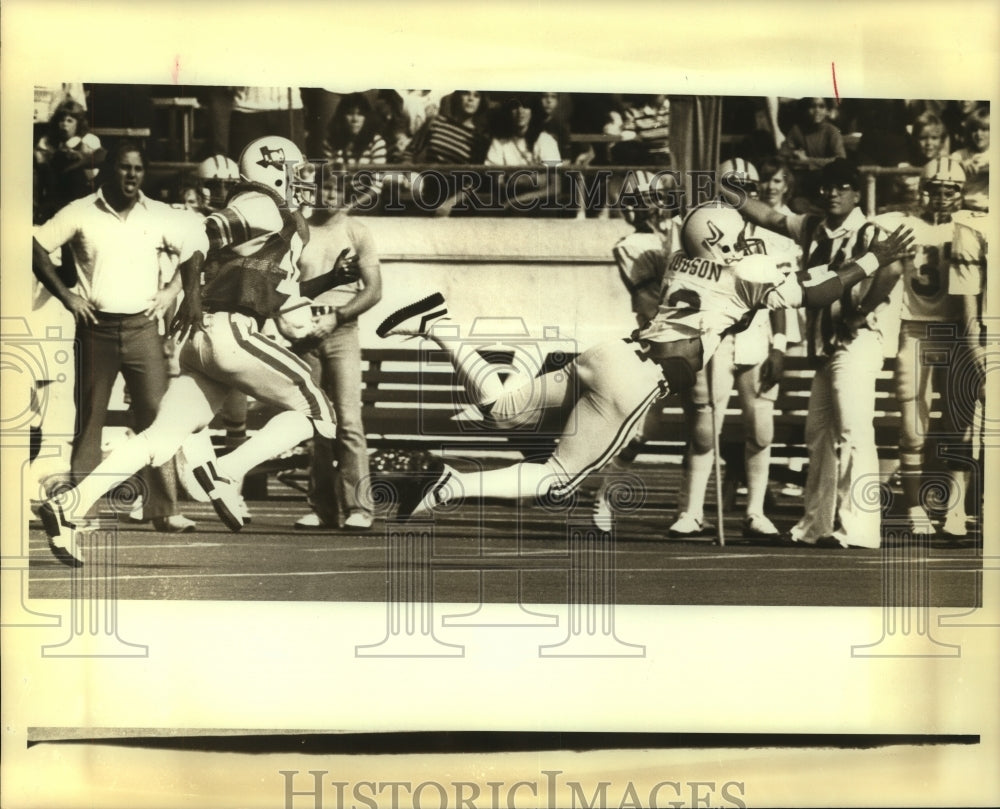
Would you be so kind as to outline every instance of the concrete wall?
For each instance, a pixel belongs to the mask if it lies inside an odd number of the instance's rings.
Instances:
[[[462,333],[525,331],[532,337],[541,338],[546,334],[577,342],[581,348],[608,339],[627,335],[635,327],[629,300],[611,256],[612,246],[631,229],[621,220],[569,220],[513,218],[476,218],[456,219],[371,217],[362,220],[369,227],[382,260],[383,301],[360,320],[364,346],[386,346],[398,343],[377,339],[373,330],[383,318],[397,308],[438,290],[445,294],[453,320],[462,326]]]

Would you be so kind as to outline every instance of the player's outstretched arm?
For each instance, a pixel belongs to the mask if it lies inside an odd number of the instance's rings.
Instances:
[[[913,254],[914,232],[902,224],[885,238],[877,238],[869,245],[868,252],[855,261],[845,265],[834,272],[819,273],[813,268],[796,274],[803,286],[803,306],[810,308],[821,308],[838,299],[844,291],[868,276],[876,275],[876,282],[866,297],[880,302],[896,282],[901,272],[900,260]]]
[[[300,293],[305,297],[314,298],[326,291],[342,285],[353,283],[362,277],[357,256],[348,257],[351,248],[345,248],[341,253],[330,270],[319,276],[299,283]]]
[[[726,191],[723,184],[722,196],[740,212],[744,219],[753,224],[778,233],[789,238],[794,238],[789,229],[786,216],[760,200],[747,197],[741,199],[735,196],[732,192]]]

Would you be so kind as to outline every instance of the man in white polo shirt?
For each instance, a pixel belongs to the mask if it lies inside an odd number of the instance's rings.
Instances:
[[[157,323],[182,288],[178,273],[162,290],[160,283],[161,258],[173,255],[187,261],[198,236],[197,221],[163,203],[148,199],[140,190],[145,170],[145,158],[138,144],[124,140],[108,153],[97,192],[69,204],[34,232],[33,268],[37,277],[76,318],[76,352],[78,367],[75,392],[78,432],[73,443],[71,469],[74,480],[81,480],[101,462],[101,440],[112,388],[119,373],[123,374],[131,400],[137,432],[151,425],[167,386],[168,376],[164,344]],[[177,483],[170,463],[152,469],[145,475],[144,514],[159,532],[192,532],[196,524],[176,513]],[[68,243],[79,271],[79,283],[70,290],[60,279],[48,255]]]

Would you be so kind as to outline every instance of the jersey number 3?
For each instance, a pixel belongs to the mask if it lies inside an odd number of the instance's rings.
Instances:
[[[941,275],[942,267],[947,267],[950,260],[951,244],[946,242],[942,247],[934,246],[926,246],[923,252],[924,262],[915,268],[916,272],[911,281],[912,288],[918,294],[924,297],[933,297],[940,293],[943,285]]]

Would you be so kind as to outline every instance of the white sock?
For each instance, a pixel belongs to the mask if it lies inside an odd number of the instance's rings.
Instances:
[[[150,463],[149,443],[145,433],[140,433],[119,444],[103,461],[72,490],[65,495],[65,508],[68,516],[82,518],[109,490],[125,481]]]
[[[687,478],[688,482],[686,510],[689,515],[698,519],[702,519],[704,515],[704,505],[707,487],[714,465],[714,456],[711,451],[703,454],[692,453],[690,457],[690,466]]]
[[[751,455],[751,450],[748,446],[746,450],[745,467],[747,478],[747,514],[764,514],[764,503],[767,490],[771,454],[769,447],[758,450]]]
[[[275,416],[236,449],[219,459],[217,469],[223,475],[238,483],[242,481],[248,472],[258,465],[292,448],[313,435],[312,422],[303,414],[296,411],[283,411]]]

